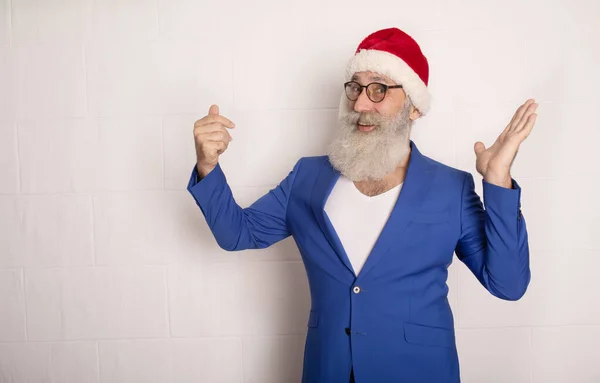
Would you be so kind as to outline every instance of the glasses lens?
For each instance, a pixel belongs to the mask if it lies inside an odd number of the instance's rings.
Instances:
[[[386,90],[385,86],[381,84],[376,83],[372,83],[368,86],[367,90],[369,98],[374,102],[378,102],[382,101],[385,96]]]
[[[357,100],[361,92],[361,88],[359,84],[355,82],[350,82],[345,85],[345,91],[348,98],[353,101]]]

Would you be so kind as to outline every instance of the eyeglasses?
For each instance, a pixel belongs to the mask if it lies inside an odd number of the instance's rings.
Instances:
[[[388,89],[401,88],[404,86],[400,85],[388,85],[376,82],[371,83],[367,85],[361,85],[355,81],[350,81],[345,83],[344,82],[345,92],[348,99],[352,101],[356,101],[362,92],[363,88],[367,88],[367,95],[370,100],[375,103],[381,102],[385,97],[386,93]]]

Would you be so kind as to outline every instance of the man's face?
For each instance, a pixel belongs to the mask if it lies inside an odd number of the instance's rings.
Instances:
[[[366,89],[363,89],[356,101],[349,101],[351,107],[356,113],[378,115],[384,118],[392,118],[397,115],[404,104],[406,98],[406,94],[402,88],[394,88],[388,89],[383,100],[379,102],[374,102],[368,97]],[[373,82],[377,82],[387,85],[398,85],[386,76],[372,72],[358,72],[350,79],[362,85],[367,85]],[[360,131],[367,132],[374,130],[372,125],[362,125],[360,120],[358,128]]]
[[[402,88],[387,89],[384,99],[379,102],[372,101],[367,95],[367,90],[363,89],[355,101],[351,101],[344,97],[340,106],[339,123],[339,128],[329,150],[329,158],[333,166],[346,176],[354,181],[373,180],[380,180],[387,174],[394,171],[398,165],[410,152],[410,134],[412,120],[418,118],[419,112],[413,107]],[[378,82],[388,85],[396,85],[389,78],[372,72],[361,72],[354,75],[353,80],[362,85],[366,85],[372,82]]]

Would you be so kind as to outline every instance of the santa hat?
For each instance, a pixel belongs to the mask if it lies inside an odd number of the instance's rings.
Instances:
[[[430,108],[431,96],[428,90],[429,68],[428,62],[416,41],[406,33],[396,28],[389,28],[380,30],[369,35],[359,44],[354,55],[347,64],[345,77],[348,82],[356,72],[370,71],[385,75],[398,84],[403,85],[403,89],[410,98],[414,106],[420,111],[421,115],[426,115]]]

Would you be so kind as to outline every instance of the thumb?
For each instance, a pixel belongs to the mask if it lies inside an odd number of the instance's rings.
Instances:
[[[210,109],[209,110],[209,115],[218,115],[219,113],[219,109],[218,105],[211,105]]]
[[[477,141],[474,146],[475,154],[478,155],[485,151],[486,149],[484,144],[480,141]]]

